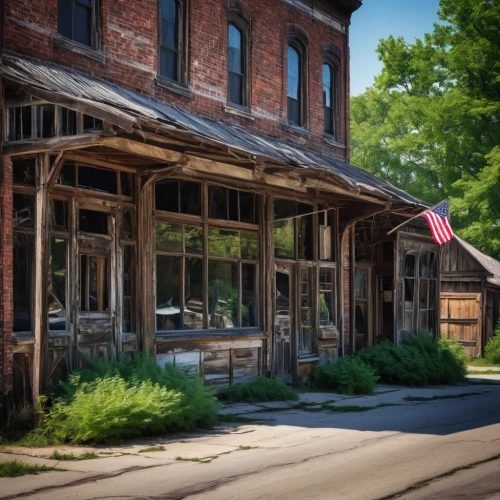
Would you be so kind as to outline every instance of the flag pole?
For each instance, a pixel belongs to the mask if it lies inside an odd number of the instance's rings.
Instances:
[[[431,210],[442,204],[442,203],[447,200],[442,200],[442,201],[435,205],[427,209],[411,218],[403,222],[388,232],[387,235],[389,235],[395,231],[413,220]]]

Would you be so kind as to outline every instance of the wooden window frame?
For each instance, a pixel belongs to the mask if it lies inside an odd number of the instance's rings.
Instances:
[[[286,125],[292,128],[307,129],[308,125],[308,48],[309,41],[306,33],[301,28],[292,25],[287,27],[287,42],[284,56],[286,63],[285,81],[286,109]],[[290,121],[289,117],[288,94],[288,48],[291,47],[297,51],[299,55],[299,125]]]
[[[157,46],[157,83],[174,91],[179,90],[183,93],[188,89],[188,34],[189,0],[174,0],[176,4],[178,13],[177,26],[177,46],[176,50],[177,54],[177,79],[172,79],[162,74],[161,67],[162,33],[162,19],[161,14],[162,0],[158,1],[157,16],[158,35]]]
[[[181,278],[179,284],[180,308],[184,311],[185,289],[185,278],[184,274],[186,258],[197,258],[202,260],[203,272],[202,284],[203,304],[203,328],[194,330],[179,329],[175,330],[157,330],[156,316],[154,321],[155,335],[161,335],[184,334],[184,335],[205,333],[252,332],[260,332],[261,316],[259,296],[262,254],[260,234],[262,230],[261,217],[258,215],[258,223],[254,224],[211,218],[209,217],[208,190],[209,185],[219,185],[207,180],[200,180],[202,193],[202,215],[198,216],[157,210],[154,211],[155,228],[157,223],[177,224],[202,227],[203,252],[198,254],[186,253],[183,245],[183,252],[165,251],[156,249],[156,232],[154,228],[155,238],[154,248],[155,256],[162,255],[181,258],[180,267]],[[225,328],[218,328],[210,327],[208,269],[209,261],[216,261],[229,262],[237,264],[238,297],[237,324],[242,325],[242,266],[247,264],[256,266],[255,287],[256,305],[255,326],[244,327],[240,326]],[[241,238],[240,240],[239,257],[221,257],[208,255],[208,233],[210,229],[216,229],[241,233],[248,232],[256,234],[258,239],[258,256],[256,260],[242,258],[241,253]],[[154,298],[155,310],[157,306],[157,280],[156,257],[154,263]],[[220,185],[220,187],[245,191],[235,187]],[[171,180],[188,180],[193,181],[193,179],[175,177]],[[262,201],[259,200],[259,214]]]
[[[250,42],[251,38],[250,33],[250,21],[238,10],[232,9],[228,12],[227,37],[227,41],[226,45],[227,51],[227,106],[249,112],[251,108],[251,49]],[[233,103],[229,97],[230,93],[229,88],[230,75],[229,64],[229,30],[230,24],[234,26],[241,32],[242,70],[242,104]]]
[[[75,4],[82,3],[78,0],[62,0],[70,2],[70,21],[71,25],[70,27],[71,35],[69,38],[61,34],[59,30],[59,4],[58,7],[58,36],[64,40],[69,40],[72,44],[94,50],[100,50],[101,41],[100,34],[100,20],[99,18],[100,0],[90,0],[90,7],[84,4],[81,4],[85,7],[91,9],[90,44],[90,46],[74,40],[74,32],[73,34],[75,20],[74,17],[74,12]]]

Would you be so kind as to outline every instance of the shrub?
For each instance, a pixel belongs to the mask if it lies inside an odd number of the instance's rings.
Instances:
[[[372,367],[383,382],[402,385],[419,386],[432,385],[446,383],[455,383],[463,380],[466,373],[466,356],[462,346],[457,343],[453,343],[446,339],[437,340],[427,333],[423,332],[414,336],[405,344],[398,346],[387,340],[372,348],[365,348],[355,355]]]
[[[353,357],[340,358],[335,364],[318,365],[313,373],[313,383],[316,387],[335,391],[344,394],[372,394],[378,378],[375,374],[373,369],[361,360]]]
[[[485,357],[488,362],[492,364],[500,364],[500,321],[494,335],[488,342],[485,347]]]
[[[169,365],[163,370],[158,367],[154,359],[144,354],[138,353],[131,359],[123,359],[116,361],[99,360],[93,363],[91,369],[75,372],[65,381],[60,384],[52,407],[48,409],[43,425],[28,436],[26,442],[31,443],[46,441],[55,443],[68,442],[78,443],[115,440],[125,437],[155,434],[176,431],[188,431],[200,427],[212,426],[217,420],[218,403],[214,395],[214,390],[205,388],[201,379],[197,376],[190,376],[181,370]]]
[[[226,400],[230,402],[258,402],[275,401],[298,400],[298,394],[283,382],[279,380],[263,377],[256,377],[255,382],[245,383],[237,383],[220,390],[218,394],[219,399]]]

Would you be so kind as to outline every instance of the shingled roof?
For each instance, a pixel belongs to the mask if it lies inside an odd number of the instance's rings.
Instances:
[[[317,169],[334,176],[339,183],[349,190],[370,195],[418,209],[427,208],[427,204],[391,184],[372,175],[366,171],[347,162],[333,158],[296,144],[261,135],[237,126],[193,115],[160,101],[96,78],[56,65],[10,54],[4,54],[0,72],[4,78],[20,85],[26,93],[36,97],[45,96],[46,100],[71,107],[71,103],[82,103],[97,112],[95,116],[99,117],[99,110],[116,116],[118,125],[129,132],[140,130],[144,126],[181,130],[187,133],[235,151],[253,155],[264,160],[268,159],[279,164],[296,168]]]
[[[500,286],[500,262],[493,258],[483,253],[470,244],[455,235],[454,237],[459,244],[473,257],[483,269],[492,275],[487,278],[488,283],[496,286]]]

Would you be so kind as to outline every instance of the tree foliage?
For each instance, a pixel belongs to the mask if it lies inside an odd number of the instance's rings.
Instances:
[[[500,237],[498,229],[500,222],[499,180],[500,152],[500,0],[441,0],[439,14],[441,23],[435,24],[433,32],[411,44],[402,38],[391,37],[380,42],[377,52],[384,65],[373,86],[351,100],[351,161],[431,204],[447,197],[451,199],[452,225],[459,234],[487,253],[500,258]]]

